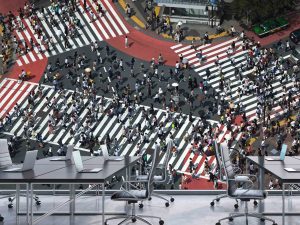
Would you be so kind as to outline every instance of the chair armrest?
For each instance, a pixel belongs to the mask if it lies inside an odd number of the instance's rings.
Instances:
[[[137,183],[148,183],[148,180],[132,180],[134,181],[128,180],[130,181],[123,181],[123,182],[121,186],[121,190],[123,188],[125,190],[127,189],[122,185],[126,184],[127,184],[131,185],[129,186],[136,189],[138,188],[134,185],[132,184]]]
[[[251,181],[249,176],[240,175],[236,175],[238,176],[235,176],[234,180],[237,182],[253,182]]]
[[[252,174],[240,174],[236,176],[246,176],[250,178],[251,177],[256,179],[254,180],[257,180],[257,176]]]

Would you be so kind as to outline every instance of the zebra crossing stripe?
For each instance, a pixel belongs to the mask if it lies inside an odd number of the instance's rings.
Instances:
[[[48,119],[48,114],[52,109],[43,110],[43,106],[45,103],[45,98],[48,97],[51,102],[55,96],[57,104],[61,105],[65,97],[70,101],[72,91],[68,91],[62,95],[58,93],[54,93],[53,88],[49,86],[41,85],[43,96],[42,98],[36,100],[35,106],[33,107],[34,115],[42,109],[46,116],[40,117],[35,123],[36,124],[33,130],[36,134],[40,132],[47,142],[50,143],[57,144],[62,138],[62,143],[75,143],[76,149],[85,150],[81,145],[78,136],[70,140],[69,129],[71,125],[67,125],[67,129],[63,129],[61,120],[55,127],[56,131],[55,135],[51,134],[48,134],[48,129],[47,125]],[[121,130],[123,125],[117,122],[117,116],[110,117],[105,113],[101,113],[101,119],[91,126],[93,134],[97,134],[101,133],[103,135],[98,139],[103,140],[105,135],[109,133],[111,137],[115,138],[122,143],[120,151],[122,155],[134,155],[138,149],[137,148],[138,139],[134,139],[134,141],[129,144],[127,139],[122,136]],[[168,121],[164,110],[156,110],[155,115],[157,118],[158,123],[163,123],[167,130],[167,140],[171,132],[175,136],[173,137],[181,139],[187,129],[190,133],[193,125],[188,122],[188,117],[179,118],[179,123],[180,129],[175,130],[171,128],[172,120],[175,118],[176,114],[171,114],[172,119]],[[129,112],[128,109],[122,111],[120,116],[122,121],[126,120],[126,124],[130,125],[134,127],[139,123],[141,124],[141,129],[145,131],[146,127],[145,119],[141,108],[136,108],[134,115],[130,121],[128,117]],[[150,137],[150,143],[141,143],[141,148],[152,148],[156,141],[160,141],[155,130],[147,130],[148,134]],[[20,117],[12,126],[10,133],[15,132],[20,136],[25,132],[22,126],[24,123]],[[80,123],[85,123],[87,119],[87,111],[88,99],[84,99],[83,103],[83,107],[80,111],[78,119]],[[181,164],[183,163],[176,159],[181,157],[184,151],[180,151],[178,157],[171,157],[170,162]],[[187,147],[188,143],[183,140],[180,141],[179,148],[188,149]],[[37,86],[30,83],[23,83],[24,87],[22,89],[27,91],[28,86],[37,88]],[[4,81],[0,84],[0,88],[7,87],[10,81]],[[107,109],[112,102],[110,99],[105,102],[105,109]],[[165,155],[163,152],[160,156],[161,163],[165,159]],[[28,105],[27,101],[22,101],[23,103],[21,107],[24,108]],[[68,106],[67,113],[70,114],[73,108]],[[200,120],[196,119],[192,122],[195,124]],[[16,81],[14,81],[13,87],[16,87]],[[148,111],[149,107],[143,107]],[[36,139],[33,135],[31,138]]]
[[[123,22],[120,18],[119,16],[111,5],[108,1],[109,0],[104,0],[104,2],[110,11],[113,15],[114,17],[122,28],[123,30],[126,34],[130,32],[128,30],[127,28]]]
[[[195,72],[203,71],[205,69],[212,67],[214,67],[214,62],[212,63],[206,64],[202,66],[199,65],[201,64],[194,65],[194,67],[199,66],[201,66],[195,69],[194,68]],[[234,55],[234,59],[235,58],[241,55],[243,55],[248,51],[242,51],[237,53]],[[228,60],[229,59],[231,59],[227,56],[223,58],[220,61],[220,63],[222,63]],[[214,59],[210,58],[210,62],[211,61]],[[217,69],[215,66],[215,70]]]
[[[225,46],[231,45],[231,44],[234,40],[235,42],[239,39],[237,38],[233,38],[235,39],[231,39],[227,41],[219,43],[219,44],[211,46],[210,47],[203,50],[201,51],[204,53],[209,52],[216,49],[220,49],[220,47]],[[237,42],[240,43],[242,43],[242,41]],[[237,46],[237,43],[236,44]]]
[[[85,31],[87,35],[87,37],[84,35],[83,37],[86,44],[90,43],[90,41],[87,40],[88,37],[91,41],[92,42],[94,42],[97,40],[94,38],[94,34],[92,34],[87,26],[83,21],[83,20],[78,12],[76,10],[75,14],[76,18],[80,20],[80,24],[84,27],[82,27],[82,32]]]
[[[103,39],[100,35],[99,33],[102,33],[105,37],[105,39],[109,39],[109,37],[102,26],[97,19],[96,21],[95,21],[91,23],[88,22],[91,21],[91,18],[89,17],[87,11],[86,13],[84,9],[83,9],[81,5],[79,5],[79,9],[81,10],[83,16],[89,25],[90,25],[97,36],[97,37],[101,42]],[[94,23],[97,24],[98,27],[96,28],[94,24]]]
[[[171,47],[171,49],[175,49],[181,47],[182,45],[183,44],[178,44],[176,45]]]
[[[27,57],[28,54],[29,56],[34,63],[36,60],[32,52],[30,51],[28,52],[26,52],[28,53],[22,56],[22,57],[27,65],[29,62],[28,58]],[[26,41],[22,34],[16,29],[15,28],[15,32],[19,38],[22,43],[25,43]]]
[[[184,135],[184,133],[186,130],[189,124],[187,121],[183,121],[183,123],[181,127],[175,136],[175,140],[182,140]],[[176,157],[172,156],[171,157],[169,160],[169,164],[172,164],[173,160]],[[164,155],[165,156],[161,159],[160,163],[161,165],[164,161],[166,156]],[[172,155],[172,152],[171,153]]]
[[[111,19],[107,16],[109,16],[109,14],[106,10],[105,14],[100,17],[100,18],[104,24],[105,26],[113,37],[116,37],[116,35],[110,26],[105,17],[105,16],[109,19]],[[94,13],[97,15],[96,5],[95,5],[93,1],[89,0],[90,6],[94,9]],[[104,10],[106,9],[102,6]],[[110,22],[114,22],[112,21],[114,20],[110,21]],[[116,26],[115,29],[117,28]]]
[[[15,85],[14,89],[11,89],[13,90],[9,92],[3,100],[1,100],[0,105],[0,118],[4,115],[15,101],[27,86],[28,85],[24,83],[20,86],[22,87],[18,90],[18,86],[19,88],[20,84]]]
[[[28,43],[30,43],[30,39],[31,37],[34,43],[38,43],[36,37],[37,36],[33,34],[32,30],[31,25],[27,23],[28,19],[23,19],[22,21],[26,28],[27,27],[30,29],[24,29],[23,31],[28,41]],[[35,44],[33,48],[35,52],[39,59],[40,60],[44,58],[40,52],[38,50],[36,46]],[[44,46],[40,42],[41,48],[44,52],[44,53],[47,57],[47,53],[49,55],[46,51]],[[30,32],[31,34],[28,33]]]
[[[189,147],[187,147],[183,148],[184,144],[186,147],[187,143],[184,142],[186,141],[182,139],[180,143],[178,148],[182,153],[178,160],[177,161],[174,167],[174,169],[176,169],[177,170],[180,166],[184,160],[187,156],[189,151]],[[193,127],[194,124],[194,126],[200,121],[198,120],[194,120],[188,131],[189,135],[192,131]]]
[[[41,48],[43,51],[46,57],[47,57],[51,56],[49,54],[46,50],[46,49],[41,40],[40,41],[37,35],[34,31],[29,20],[30,19],[25,18],[24,20],[23,18],[23,23],[26,24],[29,29],[28,34],[28,38],[29,36],[32,37],[32,36],[35,38],[32,38],[36,41],[34,42],[40,44]],[[26,31],[27,33],[27,30]]]
[[[61,47],[59,43],[59,41],[60,39],[55,38],[58,37],[52,33],[47,24],[44,20],[42,15],[41,13],[37,11],[37,14],[43,26],[43,27],[48,35],[48,38],[52,37],[52,38],[59,53],[63,53],[64,52]],[[53,31],[57,33],[57,30],[55,30]]]
[[[8,94],[7,93],[10,89],[10,88],[14,83],[14,81],[9,80],[5,87],[1,87],[6,90],[4,92],[3,90],[0,94],[0,100],[1,100],[0,104],[4,102],[2,99],[2,97],[4,94]]]
[[[108,1],[102,2],[102,6],[106,13],[101,17],[90,23],[91,19],[90,12],[97,14],[96,9],[96,5],[92,0],[87,1],[90,11],[84,12],[83,8],[83,2],[80,0],[78,10],[74,12],[75,17],[80,20],[82,27],[78,28],[76,26],[75,37],[69,38],[68,40],[71,46],[67,50],[58,34],[61,33],[64,37],[64,27],[69,25],[69,21],[64,21],[61,15],[55,14],[51,6],[45,9],[43,12],[37,10],[37,16],[41,23],[41,28],[48,39],[52,37],[54,44],[49,46],[49,50],[47,50],[43,42],[35,32],[29,18],[22,19],[18,17],[18,20],[22,22],[26,27],[21,31],[15,30],[16,37],[22,42],[30,46],[30,40],[32,39],[34,43],[33,50],[28,52],[24,55],[20,55],[16,61],[19,66],[40,60],[41,60],[45,57],[49,57],[79,47],[90,44],[98,40],[108,39],[115,36],[125,34],[129,32],[122,20]],[[58,26],[53,26],[48,19],[52,17],[58,22]],[[40,52],[37,45],[40,45],[42,52]]]
[[[90,25],[91,24],[95,23],[98,27],[99,28],[99,32],[103,34],[105,37],[105,39],[109,39],[110,38],[109,36],[102,25],[98,19],[97,18],[94,22],[92,19],[92,16],[89,14],[91,14],[90,11],[92,11],[96,16],[97,14],[97,12],[95,12],[92,6],[91,7],[88,1],[87,3],[89,6],[89,10],[85,11],[83,8],[83,4],[82,0],[80,2],[83,14],[89,17],[88,21],[90,21]]]
[[[185,50],[190,49],[191,49],[192,46],[190,45],[186,46],[185,46],[174,51],[175,53],[179,53]]]

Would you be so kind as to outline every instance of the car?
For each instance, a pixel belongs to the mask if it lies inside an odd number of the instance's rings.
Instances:
[[[297,48],[293,49],[292,53],[289,58],[290,61],[294,64],[299,64],[300,62],[300,47],[295,47]]]
[[[296,29],[298,30],[294,30],[294,31],[290,33],[290,39],[296,44],[298,44],[300,41],[300,29]]]

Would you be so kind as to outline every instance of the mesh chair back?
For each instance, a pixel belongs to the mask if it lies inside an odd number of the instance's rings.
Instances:
[[[8,144],[7,139],[0,139],[0,167],[7,167],[12,165],[12,161],[10,155],[8,147]]]
[[[166,181],[167,175],[168,164],[172,148],[173,148],[174,144],[173,140],[169,140],[167,144],[167,149],[165,155],[165,157],[162,164],[163,174],[163,181]]]
[[[148,178],[147,189],[147,198],[149,195],[150,197],[153,191],[154,187],[154,185],[153,187],[155,171],[159,162],[159,153],[160,149],[159,145],[156,144],[154,150],[152,159],[152,163],[151,168],[149,172]]]
[[[232,196],[232,194],[237,188],[236,182],[232,179],[234,179],[236,174],[230,158],[230,153],[227,144],[223,143],[221,145],[221,154],[222,166],[224,169],[225,174],[227,178],[227,192],[229,196]]]
[[[219,143],[218,145],[217,141],[214,141],[215,151],[215,153],[217,164],[219,171],[220,176],[220,180],[224,181],[227,179],[224,179],[224,170],[222,165],[221,152],[219,147]]]

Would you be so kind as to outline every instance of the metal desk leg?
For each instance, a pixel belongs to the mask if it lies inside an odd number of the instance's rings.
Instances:
[[[265,189],[265,171],[263,166],[260,166],[259,169],[259,189],[262,191],[266,190]],[[259,200],[259,212],[262,213],[265,211],[264,202],[263,200]],[[259,164],[262,165],[264,164],[264,157],[259,157]]]
[[[26,223],[29,224],[29,184],[26,184]]]
[[[282,186],[282,225],[285,225],[285,183],[283,183]]]
[[[34,184],[30,183],[30,215],[31,219],[30,220],[30,224],[33,225],[33,185]]]
[[[68,185],[70,186],[70,220],[73,221],[74,221],[75,205],[75,185],[73,184]]]
[[[105,211],[104,207],[105,203],[105,186],[103,182],[102,187],[102,225],[106,224],[105,223]]]
[[[16,184],[16,197],[15,195],[16,203],[16,214],[18,217],[19,211],[20,197],[20,184]]]

